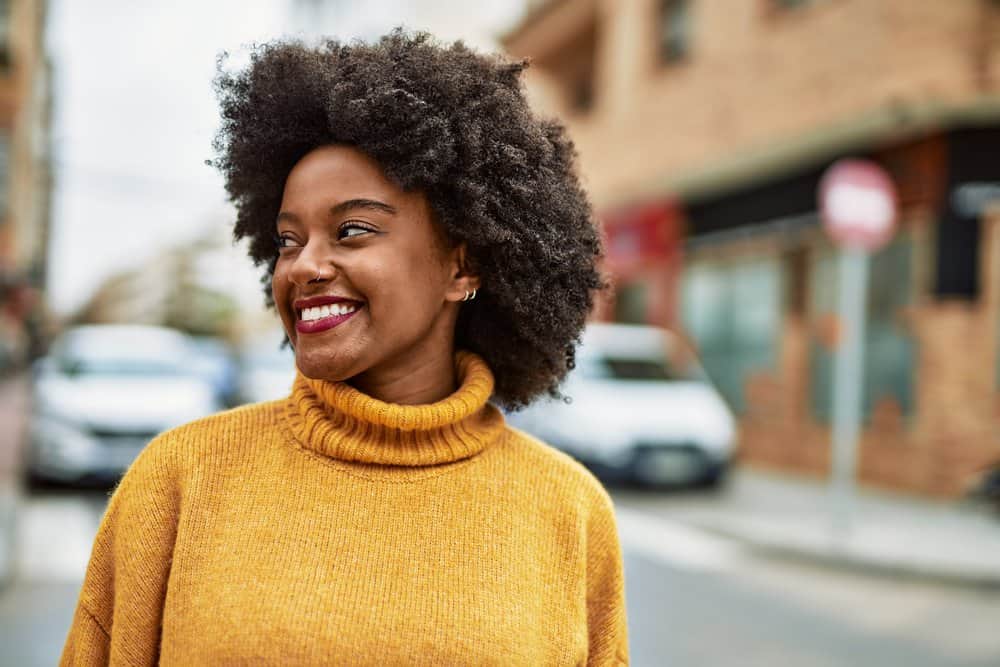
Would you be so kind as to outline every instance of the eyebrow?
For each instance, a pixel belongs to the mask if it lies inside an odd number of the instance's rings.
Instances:
[[[336,205],[330,209],[330,213],[334,215],[341,214],[354,209],[367,209],[374,210],[393,215],[397,213],[396,209],[390,205],[380,201],[376,200],[360,198],[361,199],[353,199],[342,202]]]
[[[398,211],[393,206],[377,200],[362,198],[357,198],[344,201],[330,208],[329,213],[332,215],[340,215],[352,210],[363,209],[378,211],[391,215],[396,215]],[[293,221],[298,220],[298,216],[289,212],[278,212],[277,221],[286,220]]]

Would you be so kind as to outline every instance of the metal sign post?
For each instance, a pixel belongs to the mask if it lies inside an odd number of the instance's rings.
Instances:
[[[832,508],[832,535],[835,546],[844,544],[850,537],[855,489],[855,474],[863,392],[864,340],[868,272],[870,260],[867,251],[849,246],[840,250],[839,265],[840,333],[834,371],[831,478],[830,485]]]
[[[831,533],[834,548],[845,548],[852,529],[858,440],[860,432],[863,378],[866,301],[870,254],[890,240],[894,230],[897,207],[896,192],[890,177],[877,164],[859,160],[842,160],[831,166],[821,180],[819,193],[821,214],[826,230],[841,248],[839,262],[839,332],[834,376],[831,472],[830,485],[831,513]]]

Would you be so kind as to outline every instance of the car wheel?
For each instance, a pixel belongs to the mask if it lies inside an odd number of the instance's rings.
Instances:
[[[697,483],[698,487],[709,490],[717,490],[722,488],[725,484],[727,477],[727,467],[724,463],[708,467],[702,477]]]

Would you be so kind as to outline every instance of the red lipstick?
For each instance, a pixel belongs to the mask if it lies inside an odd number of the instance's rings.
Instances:
[[[335,327],[351,318],[363,307],[364,303],[341,297],[331,296],[317,296],[309,298],[296,300],[293,304],[296,312],[296,330],[300,333],[318,333]],[[317,309],[325,306],[334,306],[324,310],[331,311],[325,315],[317,317],[317,313],[310,313],[310,320],[303,319],[304,310]],[[350,312],[342,313],[337,311],[345,307],[353,308]]]
[[[330,329],[339,325],[357,314],[358,310],[353,311],[342,315],[332,315],[315,320],[305,321],[300,319],[296,321],[296,330],[300,333],[316,333]]]

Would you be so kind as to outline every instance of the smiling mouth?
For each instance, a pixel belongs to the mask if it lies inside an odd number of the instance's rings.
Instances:
[[[296,330],[301,333],[315,333],[335,327],[351,318],[362,308],[363,304],[352,302],[340,302],[338,303],[321,305],[297,310]]]

